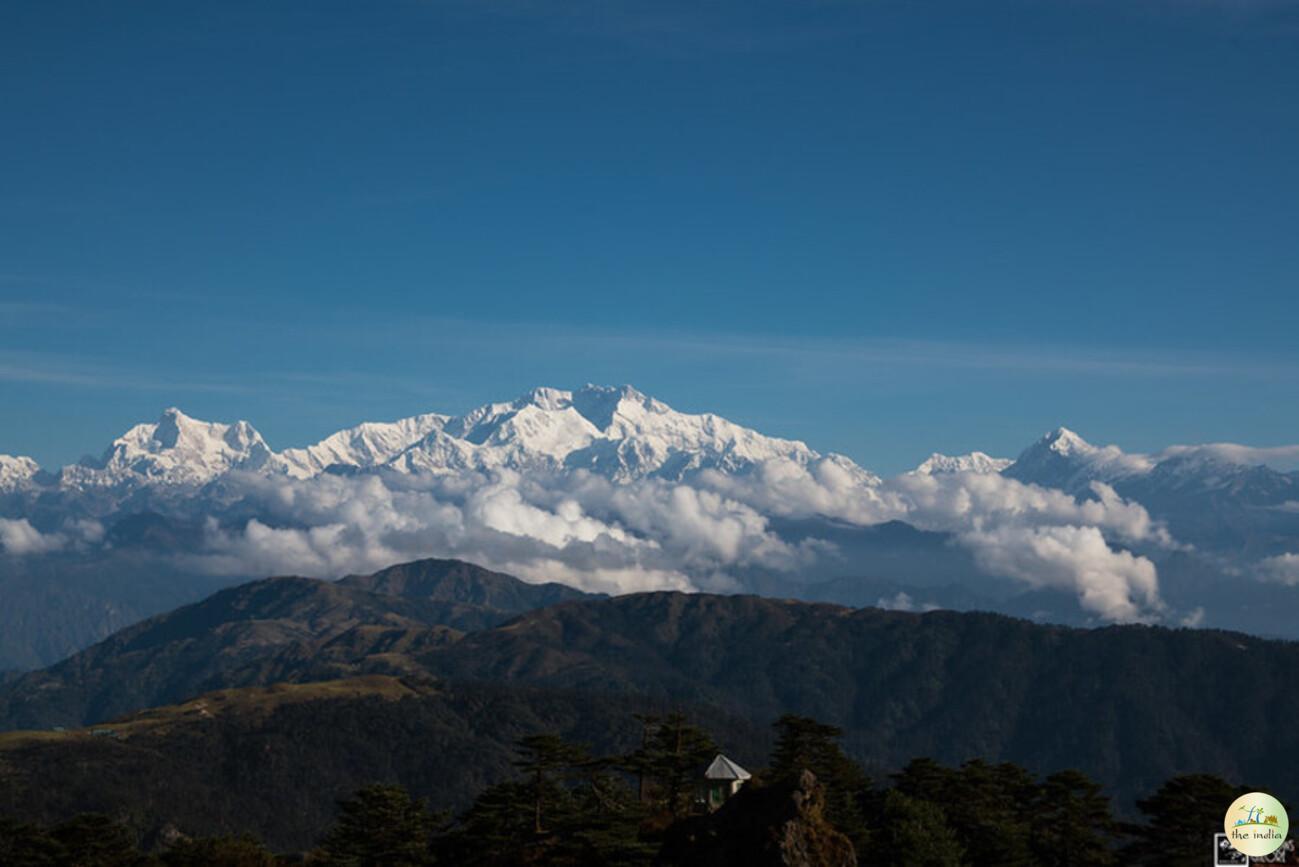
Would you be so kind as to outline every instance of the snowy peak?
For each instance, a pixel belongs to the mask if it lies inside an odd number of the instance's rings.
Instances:
[[[164,411],[156,423],[135,425],[110,445],[98,461],[87,461],[77,466],[63,468],[63,483],[72,486],[108,486],[136,482],[161,483],[175,485],[202,485],[233,469],[258,470],[273,460],[273,453],[258,432],[246,420],[228,424],[201,421],[190,417],[174,407]]]
[[[964,455],[952,456],[934,453],[913,471],[916,475],[932,475],[967,472],[985,474],[1000,473],[1014,462],[1010,459],[994,458],[978,450]]]
[[[619,417],[626,419],[639,413],[652,412],[662,413],[671,412],[669,407],[641,393],[629,385],[617,388],[603,387],[589,384],[571,395],[571,403],[578,412],[600,431],[607,431]]]
[[[277,456],[276,466],[286,474],[299,478],[311,477],[336,466],[366,468],[383,465],[414,444],[445,425],[449,417],[441,414],[429,413],[391,422],[367,422],[335,433],[313,446],[286,450]]]
[[[802,443],[771,438],[712,415],[692,415],[679,412],[629,386],[611,387],[588,385],[574,392],[550,388],[536,388],[512,402],[488,404],[451,420],[393,459],[387,466],[396,471],[442,473],[470,470],[586,470],[619,481],[651,475],[675,478],[706,469],[737,472],[769,460],[784,458],[805,465],[821,457]]]
[[[29,485],[40,470],[39,466],[36,461],[28,457],[0,454],[0,492],[8,492]]]
[[[1093,445],[1068,428],[1060,427],[1046,434],[1038,441],[1023,451],[1013,464],[1004,470],[1004,474],[1019,481],[1058,488],[1074,494],[1088,492],[1092,483],[1097,481],[1109,484],[1150,472],[1156,463],[1148,455],[1125,452],[1115,445],[1100,447]]]
[[[1054,430],[1045,434],[1041,442],[1044,447],[1062,456],[1079,455],[1089,455],[1095,453],[1097,449],[1072,430],[1064,427],[1059,427]]]

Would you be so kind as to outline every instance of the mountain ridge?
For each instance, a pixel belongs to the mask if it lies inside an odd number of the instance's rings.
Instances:
[[[660,473],[673,477],[713,466],[730,472],[777,457],[805,464],[828,457],[870,476],[842,456],[822,456],[798,441],[768,437],[712,414],[685,414],[629,386],[611,387],[588,385],[575,391],[537,387],[512,402],[486,404],[457,417],[430,412],[390,422],[366,422],[336,432],[312,445],[274,452],[251,424],[243,420],[227,424],[195,420],[174,407],[166,409],[156,422],[137,424],[112,442],[100,457],[65,466],[55,476],[58,487],[76,489],[136,485],[202,486],[229,472],[246,471],[308,479],[336,467],[366,470],[386,469],[406,473],[507,469],[587,469],[622,480]],[[0,465],[0,485],[30,485],[39,468],[27,458],[12,458]]]
[[[0,720],[10,720],[6,727],[59,724],[79,724],[185,698],[199,691],[290,680],[405,671],[391,654],[399,643],[403,652],[457,640],[463,631],[491,627],[535,606],[591,596],[561,585],[534,585],[460,561],[426,560],[402,565],[344,582],[289,576],[267,578],[218,591],[207,598],[135,624],[50,667],[18,677],[0,689]],[[397,594],[367,590],[366,579],[378,587],[403,583]]]
[[[157,704],[179,702],[213,689],[382,675],[462,689],[540,690],[549,694],[620,697],[711,708],[761,726],[785,712],[811,716],[844,729],[844,747],[872,768],[891,768],[917,754],[955,763],[974,756],[1015,761],[1033,769],[1081,768],[1128,798],[1179,772],[1204,771],[1259,782],[1283,792],[1299,791],[1299,766],[1275,757],[1299,755],[1299,733],[1284,723],[1299,713],[1299,644],[1228,632],[1130,625],[1088,629],[1044,625],[993,613],[913,613],[756,597],[660,592],[564,601],[465,631],[433,624],[415,599],[374,594],[333,583],[285,578],[257,581],[123,633],[70,661],[0,686],[0,716],[6,728],[96,723]],[[1244,705],[1213,700],[1224,691],[1246,691],[1253,699]]]

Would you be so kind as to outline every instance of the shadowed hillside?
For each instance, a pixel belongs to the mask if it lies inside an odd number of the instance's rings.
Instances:
[[[169,822],[191,834],[252,832],[277,849],[309,848],[336,813],[336,802],[373,780],[401,783],[440,808],[464,809],[483,788],[512,776],[518,738],[539,731],[553,731],[603,752],[622,752],[636,747],[641,730],[633,714],[666,712],[668,704],[633,697],[595,700],[585,694],[488,685],[444,686],[425,680],[373,677],[226,690],[197,697],[182,704],[150,710],[87,730],[0,733],[0,813],[29,820],[56,821],[85,811],[136,817],[146,834]],[[728,750],[750,765],[762,760],[770,745],[769,729],[707,708],[691,708],[692,717],[725,736]]]
[[[123,632],[62,664],[0,687],[0,711],[8,728],[88,724],[155,704],[179,701],[215,688],[379,674],[434,678],[444,684],[489,684],[712,706],[760,724],[790,711],[843,727],[845,748],[872,769],[890,769],[918,754],[953,763],[972,757],[1019,762],[1037,773],[1077,766],[1109,786],[1123,803],[1176,773],[1204,770],[1283,792],[1299,791],[1299,773],[1286,757],[1299,755],[1299,736],[1287,722],[1299,715],[1299,645],[1227,633],[1132,626],[1085,630],[1045,626],[992,614],[937,612],[921,615],[750,597],[656,593],[564,602],[523,614],[497,627],[467,633],[477,623],[506,621],[505,611],[427,596],[497,599],[548,591],[487,573],[486,584],[462,583],[462,567],[428,567],[455,580],[426,582],[415,565],[363,583],[399,589],[410,596],[387,595],[309,579],[272,579],[239,587]]]
[[[202,601],[132,626],[48,669],[24,675],[0,690],[0,718],[5,729],[92,723],[138,709],[181,700],[211,689],[299,680],[328,679],[366,672],[401,673],[410,669],[410,656],[457,639],[461,632],[496,625],[522,611],[560,598],[580,598],[585,594],[559,585],[533,585],[459,561],[429,560],[402,565],[370,576],[355,576],[336,583],[296,577],[271,578],[224,590]]]

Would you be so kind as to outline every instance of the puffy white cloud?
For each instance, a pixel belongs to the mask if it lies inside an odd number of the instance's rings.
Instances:
[[[60,549],[67,543],[66,537],[61,534],[43,534],[26,519],[13,520],[0,518],[0,548],[4,553],[17,556],[46,553]]]
[[[223,492],[229,513],[257,515],[254,519],[208,523],[205,549],[190,557],[191,565],[221,574],[297,573],[331,575],[370,570],[422,556],[459,556],[531,580],[558,580],[590,590],[615,593],[655,589],[740,589],[729,569],[753,565],[786,570],[816,555],[816,545],[791,546],[771,532],[766,518],[752,508],[711,491],[655,479],[620,485],[584,472],[548,475],[503,472],[449,476],[323,476],[301,480],[247,474],[228,477]]]
[[[254,575],[292,572],[326,576],[365,571],[423,556],[457,556],[533,580],[557,580],[591,590],[614,593],[659,589],[740,590],[736,576],[749,568],[798,574],[834,547],[815,539],[793,545],[772,530],[769,516],[822,516],[861,525],[900,519],[923,529],[952,533],[990,573],[1075,593],[1083,607],[1104,620],[1148,620],[1162,612],[1154,563],[1138,553],[1111,549],[1107,538],[1135,548],[1172,546],[1173,541],[1140,505],[1123,500],[1108,486],[1097,484],[1084,500],[993,474],[904,475],[884,482],[842,459],[829,456],[804,466],[780,458],[739,473],[703,472],[682,483],[653,477],[619,483],[583,470],[552,473],[468,472],[451,475],[323,475],[303,480],[235,472],[224,481],[225,520],[209,524],[206,548],[193,557],[200,567],[227,574]]]
[[[1093,526],[1005,526],[992,530],[977,530],[963,535],[963,540],[972,548],[979,563],[990,572],[1020,579],[1032,586],[1059,589],[1077,593],[1081,606],[1108,620],[1128,622],[1154,619],[1164,609],[1159,596],[1156,568],[1150,560],[1110,548],[1100,530]]]
[[[1259,563],[1256,574],[1260,580],[1292,586],[1299,585],[1299,553],[1284,553],[1263,560]]]
[[[1106,536],[1129,545],[1165,549],[1178,547],[1167,531],[1139,504],[1123,500],[1110,486],[1097,482],[1092,485],[1093,498],[1076,498],[1062,491],[1024,483],[993,473],[908,474],[866,485],[833,470],[825,473],[816,463],[807,469],[786,461],[743,476],[702,475],[701,482],[772,513],[793,516],[822,515],[865,525],[898,519],[924,529],[951,533],[974,554],[979,565],[992,573],[1021,580],[1033,587],[1048,586],[1077,593],[1081,606],[1103,619],[1116,621],[1153,620],[1163,612],[1155,564],[1145,556],[1110,549]]]

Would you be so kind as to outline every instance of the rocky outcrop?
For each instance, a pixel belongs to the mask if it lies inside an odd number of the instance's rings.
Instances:
[[[659,865],[678,867],[741,865],[745,867],[856,867],[857,857],[851,841],[828,822],[824,815],[825,797],[824,788],[810,771],[804,771],[796,783],[770,786],[748,784],[717,811],[674,826],[657,859]]]

